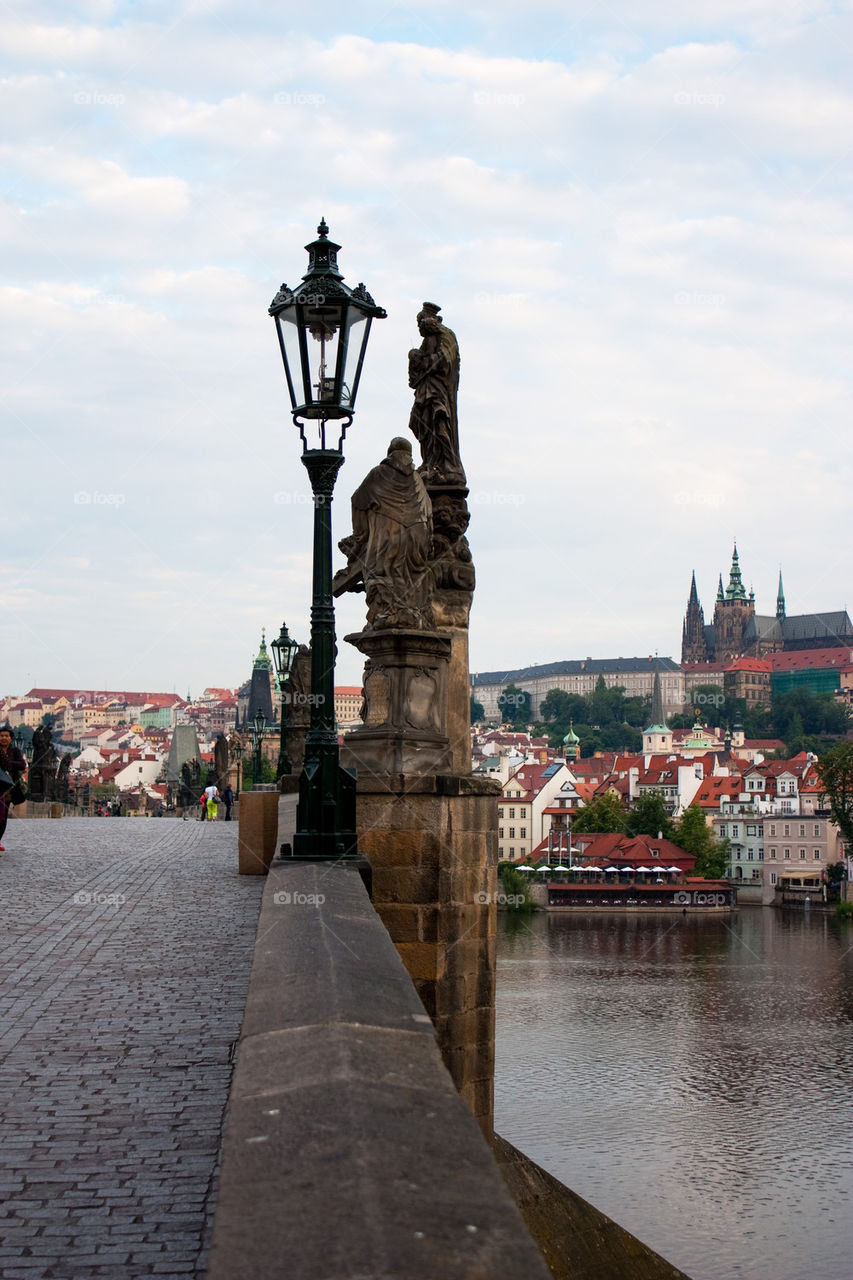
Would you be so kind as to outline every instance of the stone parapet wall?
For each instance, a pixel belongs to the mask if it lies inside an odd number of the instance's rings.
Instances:
[[[490,1280],[547,1280],[548,1272],[476,1124],[441,1062],[432,1025],[355,869],[339,865],[273,863],[265,887],[245,1015],[230,1099],[207,1280],[259,1277],[405,1276],[409,1280],[486,1277]]]

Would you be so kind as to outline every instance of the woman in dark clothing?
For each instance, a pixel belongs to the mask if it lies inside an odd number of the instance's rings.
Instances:
[[[0,768],[9,773],[16,783],[27,769],[26,760],[19,748],[13,745],[11,726],[7,725],[0,726]],[[1,842],[6,828],[9,802],[8,796],[2,796],[0,800],[0,840]],[[5,850],[0,842],[0,854]]]

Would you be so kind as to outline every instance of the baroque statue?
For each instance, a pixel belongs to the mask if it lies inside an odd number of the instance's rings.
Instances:
[[[439,314],[440,306],[426,301],[417,317],[418,327],[423,340],[420,347],[409,351],[409,386],[416,392],[408,426],[420,444],[423,463],[420,471],[427,485],[465,486],[466,479],[459,452],[457,401],[460,367],[459,349],[454,333],[445,326]]]
[[[353,533],[338,544],[349,563],[334,576],[333,595],[362,590],[366,592],[368,630],[398,629],[430,630],[433,624],[432,508],[423,480],[413,465],[411,443],[403,437],[392,439],[385,458],[372,470],[351,497]]]

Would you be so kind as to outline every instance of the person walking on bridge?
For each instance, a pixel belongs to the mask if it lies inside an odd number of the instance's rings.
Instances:
[[[209,821],[215,821],[217,817],[220,795],[214,782],[205,787],[204,795],[206,799],[207,817]]]
[[[27,770],[27,762],[22,752],[13,743],[11,726],[5,723],[0,729],[0,768],[8,773],[16,784]],[[8,816],[9,798],[8,794],[0,797],[0,855],[4,850],[2,839],[6,828]]]

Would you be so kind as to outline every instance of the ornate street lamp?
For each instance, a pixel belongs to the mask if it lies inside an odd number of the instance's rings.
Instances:
[[[234,754],[237,764],[237,777],[236,798],[239,799],[241,784],[241,766],[243,754],[243,745],[238,734],[237,739],[234,745]]]
[[[286,735],[288,719],[288,686],[294,662],[299,646],[297,641],[289,636],[287,625],[283,623],[278,637],[270,643],[281,701],[280,728],[280,746],[277,773],[279,779],[292,773],[292,765],[287,755],[286,746]]]
[[[253,743],[255,755],[254,768],[254,786],[256,789],[262,780],[262,747],[265,728],[267,723],[267,719],[263,709],[259,707],[256,711],[252,724],[253,734]]]
[[[316,240],[306,246],[310,263],[301,284],[293,291],[283,284],[268,310],[276,324],[293,415],[303,446],[302,459],[310,478],[314,502],[313,583],[311,617],[311,715],[301,779],[292,857],[303,860],[353,858],[358,854],[355,827],[355,776],[340,768],[334,707],[335,628],[331,589],[332,577],[331,503],[336,476],[344,461],[343,440],[352,419],[372,320],[387,317],[361,283],[354,290],[345,285],[337,264],[339,245],[328,239],[328,225],[321,219]],[[327,441],[327,423],[338,423],[337,443],[330,447]],[[316,424],[311,443],[305,436],[306,423]]]

